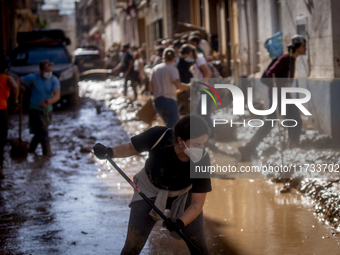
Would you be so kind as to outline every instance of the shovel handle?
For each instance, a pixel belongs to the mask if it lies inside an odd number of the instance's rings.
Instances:
[[[154,204],[138,187],[128,176],[124,173],[112,159],[107,155],[106,158],[111,164],[123,177],[132,187],[152,208],[158,213],[163,220],[166,220],[167,218]]]
[[[163,220],[166,220],[167,218],[154,204],[137,186],[118,166],[108,155],[105,155],[105,157],[111,164],[123,177],[132,187],[148,204],[152,207]],[[203,255],[203,254],[180,230],[176,229],[175,232],[189,245],[196,250],[197,253]]]
[[[21,140],[22,123],[22,111],[23,97],[23,93],[24,92],[20,91],[20,100],[19,115],[19,140],[21,143],[22,138]]]

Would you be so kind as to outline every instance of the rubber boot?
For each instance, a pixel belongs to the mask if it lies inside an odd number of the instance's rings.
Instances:
[[[4,175],[2,167],[0,165],[0,179],[4,179],[5,177],[5,175]]]

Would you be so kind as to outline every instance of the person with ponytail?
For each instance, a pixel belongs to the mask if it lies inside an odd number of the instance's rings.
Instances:
[[[153,105],[155,110],[160,116],[163,120],[167,128],[173,128],[178,120],[178,110],[176,90],[178,89],[182,90],[186,90],[190,89],[190,84],[181,83],[178,69],[173,65],[175,61],[176,57],[175,52],[173,48],[166,48],[163,53],[163,63],[154,66],[151,72],[150,77],[150,91],[153,92]]]

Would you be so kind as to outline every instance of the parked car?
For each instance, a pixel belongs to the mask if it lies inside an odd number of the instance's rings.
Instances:
[[[78,106],[80,102],[78,92],[79,73],[78,68],[73,62],[72,57],[65,46],[70,44],[70,40],[67,38],[62,30],[54,29],[43,29],[41,30],[35,30],[31,32],[18,32],[17,37],[18,47],[12,51],[10,57],[8,74],[14,78],[26,75],[30,73],[39,72],[39,63],[44,59],[49,59],[53,64],[53,74],[59,79],[60,83],[61,97],[60,101],[64,101],[66,99],[69,105]],[[28,104],[29,91],[26,91],[24,98],[24,103]]]
[[[74,52],[75,63],[78,67],[80,73],[82,73],[88,70],[93,69],[103,69],[105,66],[104,58],[101,55],[100,51],[96,49],[86,48],[77,48]]]

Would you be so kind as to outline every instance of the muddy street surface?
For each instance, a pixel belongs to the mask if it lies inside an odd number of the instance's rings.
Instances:
[[[128,142],[130,137],[145,130],[149,127],[135,118],[136,111],[146,99],[146,95],[135,102],[119,96],[122,92],[122,80],[108,81],[84,81],[80,83],[81,105],[79,109],[61,109],[54,112],[50,129],[51,144],[53,156],[49,158],[43,157],[39,146],[35,154],[28,154],[27,158],[13,160],[9,157],[10,145],[6,146],[4,167],[5,179],[0,181],[0,254],[119,254],[124,244],[129,214],[128,205],[134,191],[123,178],[104,161],[96,159],[91,152],[92,146],[98,142],[112,146]],[[333,230],[314,216],[312,201],[296,192],[280,194],[280,185],[271,183],[268,179],[227,179],[226,177],[212,178],[213,191],[208,194],[204,209],[206,238],[212,254],[340,254],[340,236],[332,234]],[[141,254],[189,254],[184,242],[170,237],[167,230],[157,223]],[[135,157],[115,160],[130,178],[143,166],[146,154]],[[18,116],[12,115],[8,139],[15,139],[18,135]],[[28,116],[24,114],[23,125],[23,140],[28,141],[32,138],[28,131]],[[212,157],[223,157],[226,163],[237,164],[237,158],[210,152]],[[227,145],[220,143],[221,148],[227,148],[232,156],[239,144],[235,142]],[[158,118],[152,125],[162,125]]]

